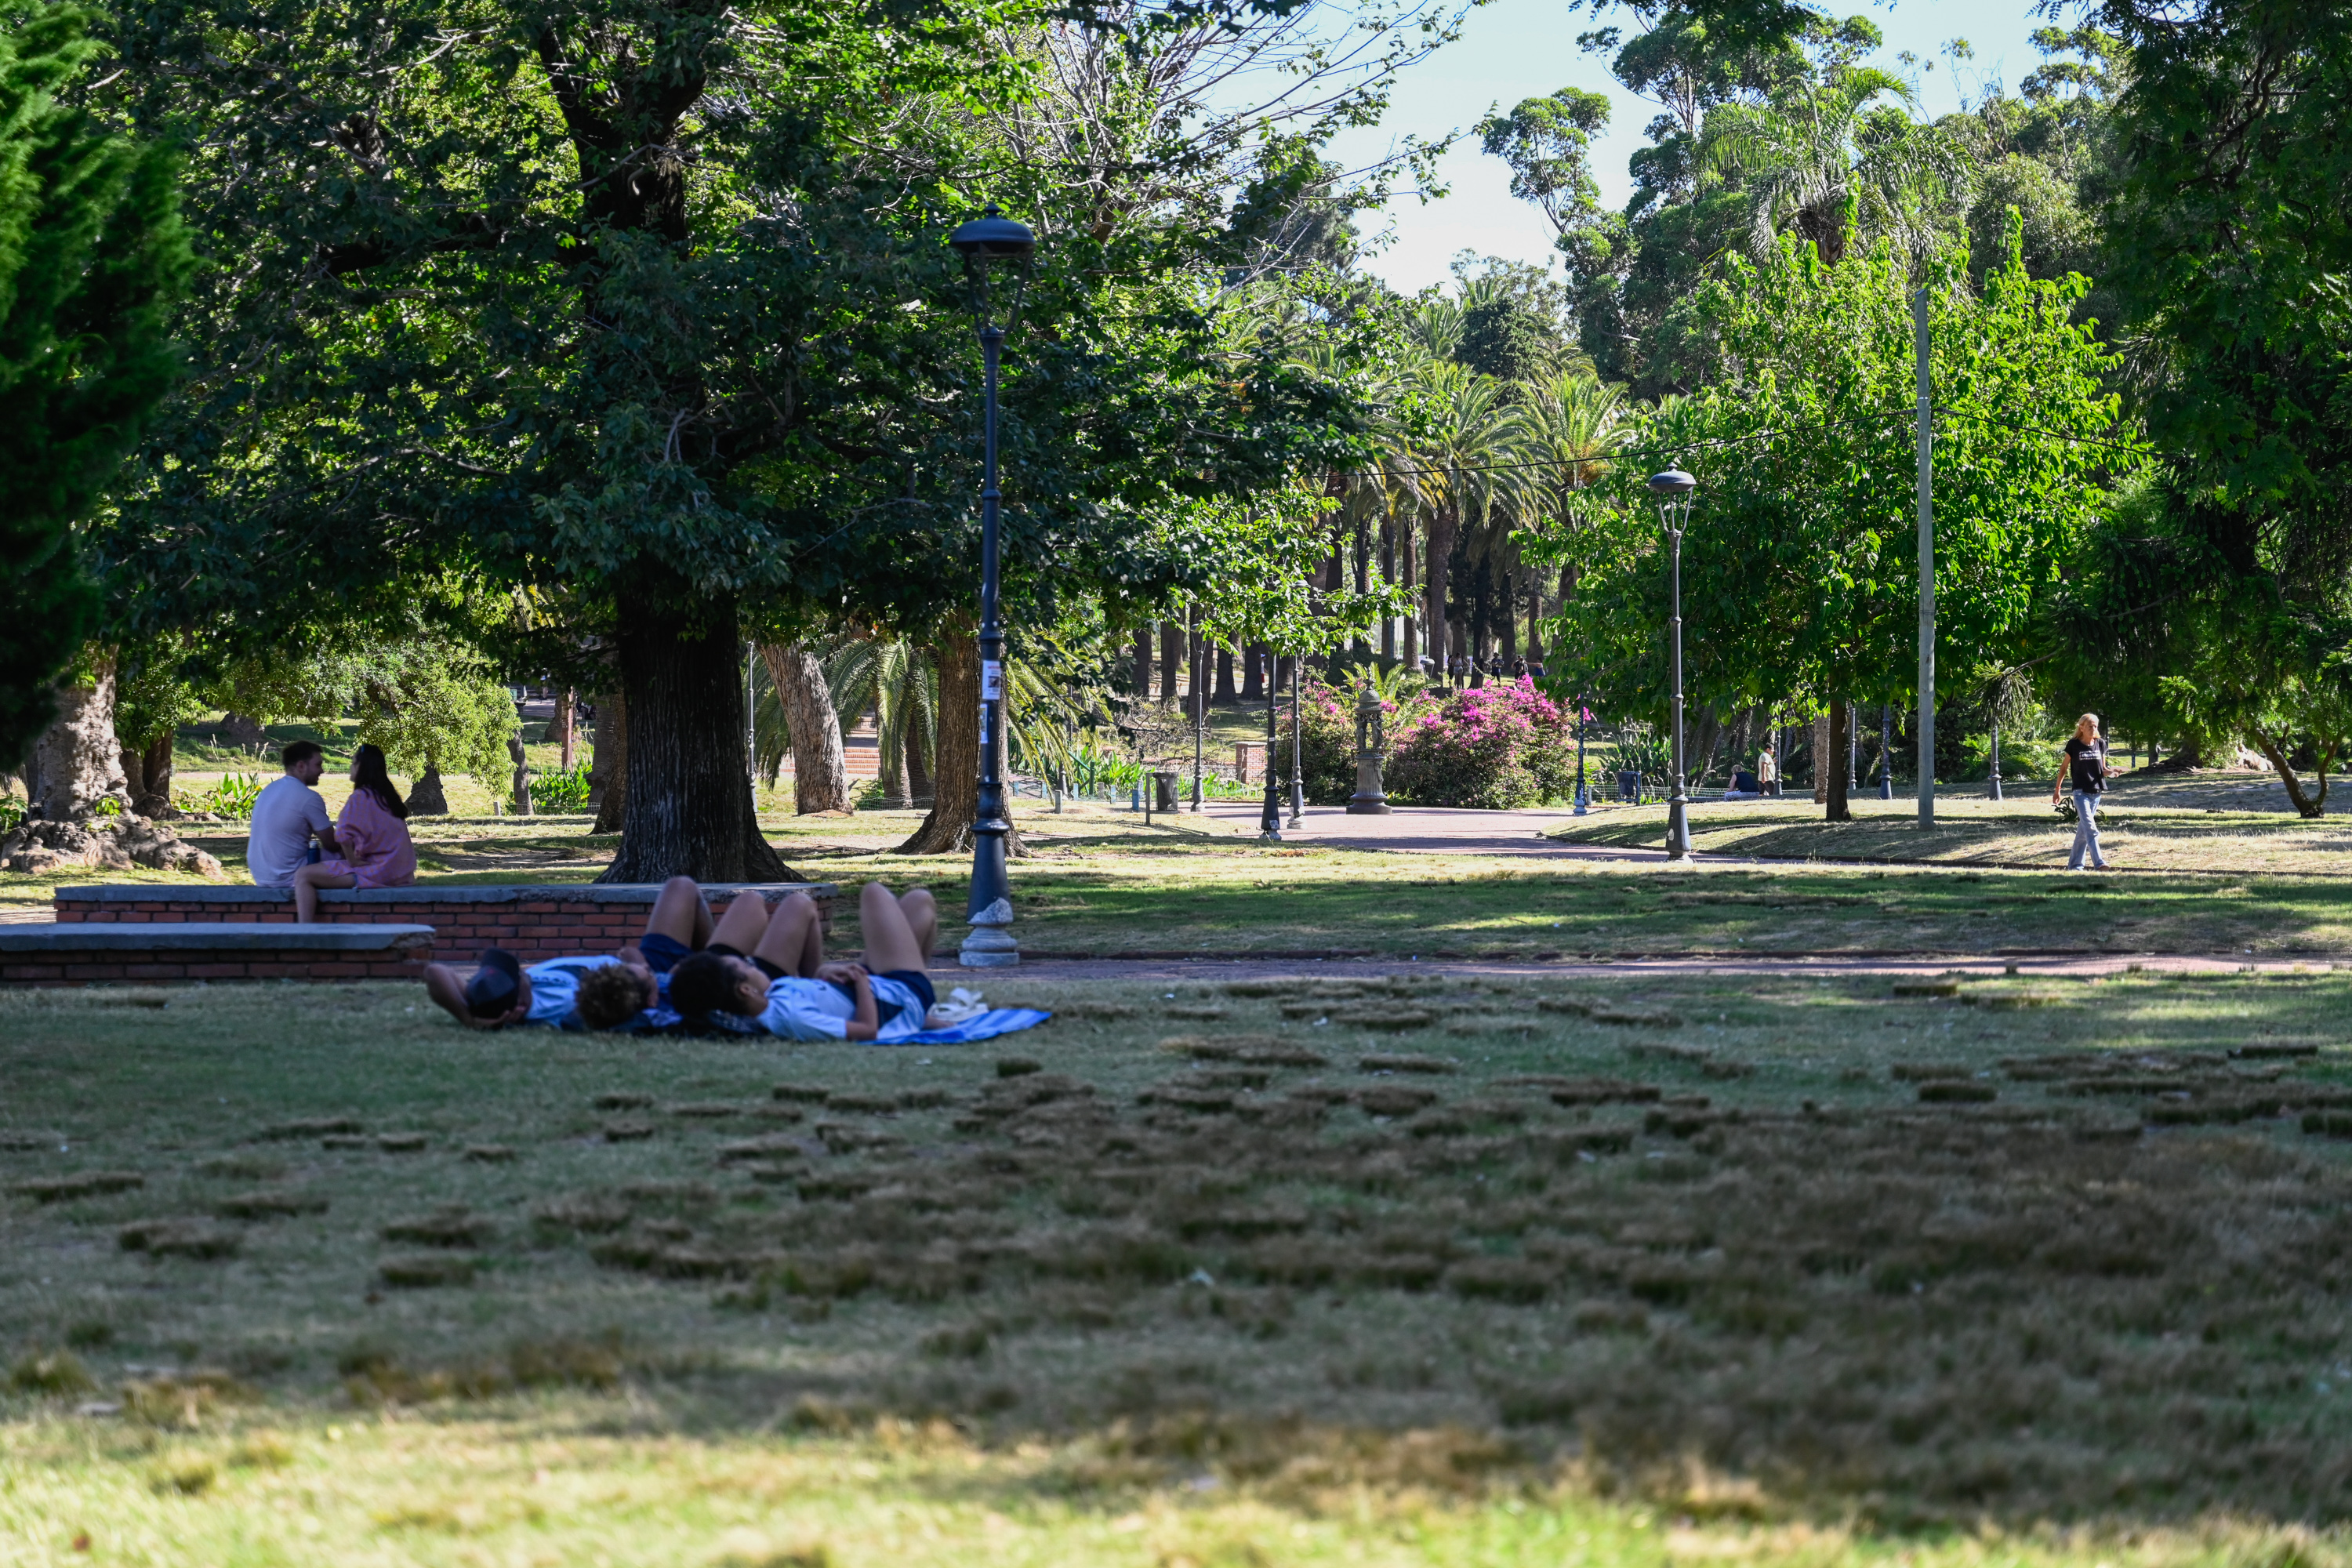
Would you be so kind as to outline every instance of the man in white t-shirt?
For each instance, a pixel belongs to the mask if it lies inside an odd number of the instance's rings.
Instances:
[[[256,800],[250,821],[247,857],[248,870],[256,885],[289,889],[299,868],[309,862],[311,838],[315,836],[325,854],[340,853],[324,802],[313,787],[323,772],[321,747],[309,740],[288,742],[283,752],[285,775],[261,791]]]
[[[719,918],[709,945],[677,963],[669,976],[668,1005],[691,1024],[749,1018],[771,1035],[795,1039],[890,1042],[921,1032],[937,995],[925,970],[938,923],[935,901],[923,889],[898,897],[877,881],[862,890],[860,914],[866,947],[860,963],[824,962],[818,910],[804,894],[792,893],[771,912],[756,893],[739,896]]]

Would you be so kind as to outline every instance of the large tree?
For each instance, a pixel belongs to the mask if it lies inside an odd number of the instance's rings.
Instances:
[[[169,155],[161,147],[114,134],[58,96],[82,73],[97,47],[81,7],[16,0],[0,11],[0,767],[13,766],[56,710],[51,685],[100,625],[100,593],[79,562],[73,533],[177,372],[168,310],[191,269]]]
[[[1790,237],[1759,264],[1738,262],[1700,303],[1734,376],[1696,396],[1661,405],[1639,441],[1640,459],[1611,471],[1546,541],[1549,553],[1581,571],[1580,592],[1561,618],[1562,692],[1599,691],[1629,718],[1659,719],[1666,707],[1667,571],[1657,513],[1641,487],[1649,467],[1678,460],[1700,479],[1682,553],[1688,694],[1725,710],[1809,691],[1834,705],[1908,698],[1916,661],[1917,565],[1913,453],[1914,334],[1911,264],[1885,242],[1832,268]],[[2084,283],[2037,281],[2025,272],[2012,223],[2009,260],[1976,290],[1956,247],[1927,263],[1935,405],[1935,533],[1938,647],[1949,658],[2013,657],[2032,630],[2040,595],[2105,501],[2110,469],[2131,453],[2103,378],[2113,361],[2071,314]]]
[[[1163,596],[1185,568],[1135,521],[1186,493],[1278,475],[1344,401],[1273,361],[1213,377],[1218,272],[1252,237],[1224,206],[1249,166],[1267,195],[1297,181],[1298,138],[1327,134],[1378,89],[1361,70],[1320,96],[1307,126],[1193,111],[1199,81],[1159,66],[1248,44],[1248,8],[1108,14],[1100,28],[1052,26],[1024,0],[882,0],[854,7],[608,0],[517,8],[436,0],[354,7],[270,0],[208,0],[195,7],[125,14],[121,112],[189,138],[205,246],[225,264],[191,316],[209,362],[126,501],[112,558],[132,619],[256,615],[287,597],[333,595],[359,606],[415,575],[446,572],[564,605],[564,633],[603,649],[628,721],[622,848],[609,877],[733,879],[782,869],[753,825],[742,705],[744,642],[814,610],[925,637],[970,601],[977,553],[978,353],[945,233],[991,195],[1039,226],[1042,261],[1006,356],[1008,601],[1075,588]],[[1287,208],[1267,198],[1239,206],[1271,224]]]

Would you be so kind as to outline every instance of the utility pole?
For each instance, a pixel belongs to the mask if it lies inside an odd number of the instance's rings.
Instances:
[[[1916,377],[1917,548],[1919,574],[1917,724],[1918,764],[1917,826],[1924,832],[1935,826],[1935,649],[1936,620],[1933,541],[1931,389],[1928,289],[1924,283],[1914,294]]]

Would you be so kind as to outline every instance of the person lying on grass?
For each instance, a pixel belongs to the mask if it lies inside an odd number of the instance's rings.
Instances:
[[[468,1027],[490,1030],[522,1025],[542,1025],[562,1028],[613,1027],[614,1022],[592,1026],[581,1011],[582,991],[593,980],[599,1016],[610,1018],[621,1003],[635,1002],[635,1007],[615,1021],[621,1023],[659,1004],[657,982],[650,971],[609,955],[562,957],[525,966],[507,950],[493,948],[482,952],[471,978],[461,981],[451,965],[434,963],[426,966],[425,981],[430,999]]]
[[[862,963],[825,962],[818,907],[805,894],[793,893],[770,912],[758,896],[740,896],[728,907],[705,949],[678,962],[669,976],[668,1004],[691,1025],[728,1028],[733,1019],[747,1019],[772,1035],[801,1040],[890,1041],[920,1032],[937,995],[925,971],[937,926],[936,904],[929,892],[919,889],[898,897],[877,881],[862,889],[860,913],[866,945]]]
[[[658,893],[643,937],[611,956],[562,957],[525,967],[502,949],[486,951],[472,980],[461,982],[449,965],[428,965],[425,982],[434,1001],[470,1027],[491,1028],[530,1023],[599,1030],[656,1027],[677,1022],[665,1005],[667,973],[681,960],[708,945],[715,925],[699,887],[689,877],[669,879]]]

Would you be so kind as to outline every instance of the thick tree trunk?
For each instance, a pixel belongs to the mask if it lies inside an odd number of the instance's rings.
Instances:
[[[576,752],[576,729],[575,713],[577,696],[575,689],[565,688],[559,692],[547,740],[560,748],[560,767],[568,773],[574,765]]]
[[[882,792],[880,804],[883,809],[907,810],[911,801],[908,772],[908,716],[904,710],[905,699],[901,698],[901,710],[892,723],[884,728],[878,737],[878,777]]]
[[[795,811],[798,815],[852,810],[852,797],[839,722],[823,668],[814,653],[802,644],[786,647],[763,646],[759,651],[785,705],[795,773],[794,786]]]
[[[525,747],[519,733],[509,736],[509,750],[512,766],[511,787],[511,809],[514,815],[525,816],[532,814],[529,786],[530,772]]]
[[[1835,822],[1852,821],[1849,799],[1849,763],[1853,715],[1852,704],[1842,698],[1832,700],[1828,722],[1828,757],[1816,764],[1818,772],[1825,763],[1828,781],[1824,820]]]
[[[1184,657],[1183,630],[1176,622],[1161,623],[1160,637],[1160,701],[1164,706],[1172,706],[1177,700],[1180,668]]]
[[[1154,629],[1148,622],[1138,628],[1135,637],[1135,691],[1138,701],[1150,700],[1152,690]]]
[[[1830,718],[1825,712],[1816,717],[1811,725],[1811,750],[1812,782],[1812,800],[1816,805],[1828,802],[1830,769],[1827,761],[1831,753]]]
[[[903,854],[950,854],[970,848],[969,830],[977,819],[979,751],[980,677],[977,638],[969,626],[959,626],[942,635],[937,652],[940,712],[937,717],[933,805],[920,826],[897,851]],[[1017,826],[1006,843],[1008,855],[1019,856],[1023,847]]]
[[[619,667],[629,718],[621,849],[598,880],[609,883],[656,883],[681,874],[709,884],[796,879],[758,830],[749,771],[740,641],[733,602],[702,598],[691,618],[680,610],[690,600],[682,584],[641,565],[622,576],[617,607]]]
[[[112,663],[102,660],[92,681],[58,689],[56,719],[35,741],[27,770],[28,797],[41,816],[56,821],[80,821],[90,817],[100,799],[113,797],[127,810],[131,805],[121,745],[114,731],[115,684]]]
[[[1260,702],[1264,701],[1268,650],[1262,645],[1251,645],[1244,652],[1244,667],[1241,700],[1245,702]]]
[[[929,807],[936,799],[931,762],[933,752],[929,733],[931,721],[918,669],[910,667],[904,743],[910,805]]]
[[[146,750],[143,773],[145,795],[142,798],[160,800],[159,809],[170,807],[175,771],[173,757],[175,734],[168,731],[151,742]]]
[[[620,832],[626,791],[626,731],[625,697],[617,689],[596,700],[597,713],[590,769],[590,806],[597,814],[592,830],[598,834]]]
[[[1213,700],[1220,702],[1231,702],[1238,700],[1234,681],[1234,653],[1230,647],[1218,647],[1215,654],[1215,683]]]
[[[443,781],[436,766],[428,764],[424,773],[416,779],[406,800],[410,817],[449,815],[449,810]]]

